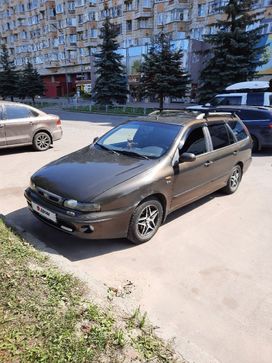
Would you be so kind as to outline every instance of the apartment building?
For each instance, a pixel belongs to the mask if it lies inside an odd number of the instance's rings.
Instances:
[[[75,93],[77,87],[90,87],[94,82],[95,77],[94,62],[94,54],[99,43],[99,31],[106,16],[110,17],[118,30],[119,51],[124,57],[124,65],[127,70],[130,88],[137,84],[139,63],[151,44],[152,37],[160,32],[162,28],[171,36],[172,44],[177,48],[182,48],[184,53],[184,66],[192,75],[193,82],[196,83],[201,63],[197,51],[204,48],[203,36],[214,30],[209,25],[222,16],[217,10],[218,6],[223,5],[226,0],[94,0],[0,0],[0,21],[1,41],[6,43],[17,68],[21,69],[29,59],[42,75],[46,86],[46,95],[52,97],[62,96]],[[258,5],[265,13],[264,42],[269,42],[272,32],[272,0],[260,0]],[[269,63],[259,71],[265,76],[272,75],[272,64]]]

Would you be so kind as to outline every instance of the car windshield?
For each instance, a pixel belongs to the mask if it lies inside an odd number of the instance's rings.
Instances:
[[[183,126],[171,124],[155,122],[134,121],[118,126],[100,138],[96,144],[108,149],[110,151],[114,151],[128,155],[132,157],[154,158],[158,158],[164,155],[170,148],[182,127]]]

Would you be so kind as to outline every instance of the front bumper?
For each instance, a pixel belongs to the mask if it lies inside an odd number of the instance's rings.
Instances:
[[[36,217],[47,224],[55,228],[77,237],[89,239],[123,238],[127,236],[128,227],[133,210],[133,208],[121,209],[112,211],[85,213],[79,213],[75,216],[69,216],[66,214],[67,210],[61,207],[48,202],[43,199],[39,195],[29,188],[26,189],[24,194],[29,208],[34,215]],[[32,206],[32,202],[33,202],[46,209],[56,214],[56,222],[54,222],[37,213]]]

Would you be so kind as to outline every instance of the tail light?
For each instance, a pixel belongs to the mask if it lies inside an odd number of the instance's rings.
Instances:
[[[58,126],[61,126],[61,120],[59,118],[56,122],[57,127]]]
[[[271,129],[272,129],[272,123],[270,123],[269,125],[268,123],[268,128]]]

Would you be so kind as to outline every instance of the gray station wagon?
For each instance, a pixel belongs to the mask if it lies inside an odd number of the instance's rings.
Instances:
[[[160,117],[159,120],[149,118],[127,122],[116,127],[100,138],[96,138],[91,145],[53,162],[42,168],[31,177],[30,187],[24,192],[28,205],[35,216],[52,226],[76,236],[93,239],[126,237],[135,244],[146,242],[152,238],[169,213],[221,188],[228,194],[234,193],[237,189],[244,173],[250,165],[252,141],[247,130],[238,117],[229,113],[210,113],[193,115],[185,114],[174,117]]]
[[[62,131],[61,122],[58,116],[48,114],[30,106],[18,103],[4,101],[0,101],[0,148],[5,148],[17,146],[33,145],[34,149],[40,151],[46,151],[54,141],[59,140],[62,136]]]

